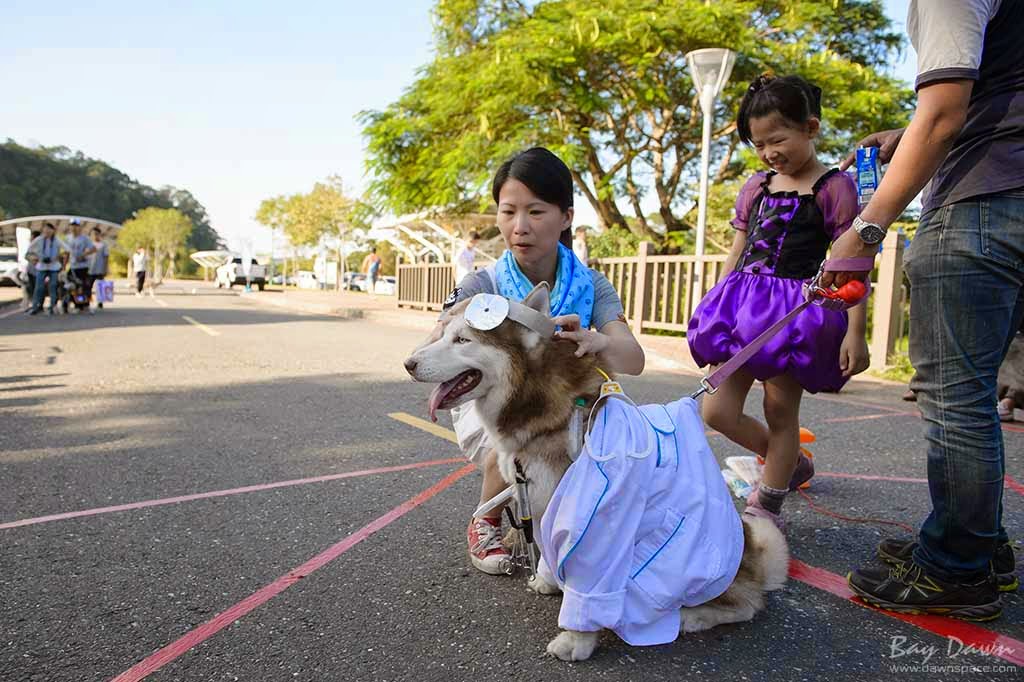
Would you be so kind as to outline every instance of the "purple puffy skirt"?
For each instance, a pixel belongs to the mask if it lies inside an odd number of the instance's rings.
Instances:
[[[721,364],[732,357],[769,327],[803,302],[802,281],[771,276],[734,271],[712,289],[699,304],[688,326],[687,339],[692,356],[700,367]],[[829,310],[813,305],[805,309],[761,349],[748,360],[743,368],[761,382],[783,374],[791,375],[807,392],[838,391],[846,382],[839,365],[840,348],[848,327],[847,312]]]

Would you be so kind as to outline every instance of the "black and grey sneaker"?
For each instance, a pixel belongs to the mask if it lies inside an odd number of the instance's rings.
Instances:
[[[997,619],[1003,610],[993,574],[974,584],[962,584],[947,582],[927,574],[923,568],[909,561],[886,567],[864,567],[848,574],[847,581],[853,592],[866,602],[883,609],[902,613],[939,615],[973,621],[985,621]]]
[[[1020,583],[1018,577],[1015,573],[1015,558],[1012,546],[1008,543],[1003,543],[996,549],[992,563],[999,592],[1012,592],[1017,590]],[[912,561],[912,554],[917,545],[917,540],[890,538],[882,541],[878,546],[877,553],[879,558],[889,564],[904,563]]]

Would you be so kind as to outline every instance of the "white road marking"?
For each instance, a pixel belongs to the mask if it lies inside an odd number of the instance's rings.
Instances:
[[[191,317],[186,315],[182,315],[182,318],[191,324],[197,327],[207,334],[214,337],[219,336],[220,332],[217,331],[198,321]]]

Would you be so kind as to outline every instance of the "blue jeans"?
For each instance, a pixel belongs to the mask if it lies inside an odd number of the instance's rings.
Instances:
[[[1024,315],[1024,192],[1018,191],[980,197],[929,211],[923,215],[915,238],[904,261],[911,286],[910,359],[917,373],[912,383],[925,423],[929,490],[933,508],[922,527],[913,560],[938,578],[955,582],[973,582],[988,575],[994,550],[1008,538],[1002,523],[1002,502],[1005,462],[1002,432],[997,412],[997,373]]]
[[[55,271],[41,271],[37,271],[33,296],[33,309],[42,309],[44,297],[48,289],[50,300],[50,311],[56,307],[57,289],[57,283],[59,272]],[[44,287],[44,278],[48,278],[48,286]]]

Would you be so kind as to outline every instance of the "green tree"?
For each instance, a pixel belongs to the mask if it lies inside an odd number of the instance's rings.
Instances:
[[[193,225],[189,218],[177,209],[150,207],[138,211],[135,217],[125,222],[118,236],[118,245],[123,253],[130,253],[140,246],[146,248],[153,266],[153,279],[156,284],[161,284],[166,266],[173,273],[179,251],[192,231]]]
[[[64,147],[28,148],[9,140],[0,146],[0,217],[15,217],[46,214],[65,214],[99,218],[121,224],[138,211],[147,207],[175,208],[190,219],[193,227],[176,258],[183,268],[194,272],[196,266],[186,257],[191,251],[217,249],[223,242],[211,225],[205,208],[188,190],[167,186],[157,189],[140,183],[110,165]]]
[[[749,155],[739,154],[734,112],[750,80],[764,70],[805,76],[824,89],[825,132],[819,149],[825,156],[838,157],[866,130],[893,127],[905,123],[912,93],[887,73],[887,65],[903,44],[876,0],[671,0],[544,0],[535,3],[495,0],[441,0],[435,10],[437,53],[399,100],[381,111],[366,111],[359,115],[367,145],[372,195],[377,204],[398,214],[442,206],[447,211],[474,210],[489,202],[486,189],[495,168],[514,151],[536,144],[546,145],[568,162],[579,190],[595,210],[602,225],[661,241],[660,225],[670,234],[691,229],[700,153],[700,110],[684,55],[694,49],[725,44],[739,53],[732,80],[718,100],[713,129],[713,183],[721,183],[745,174],[752,162]],[[659,219],[652,223],[640,205],[648,192],[657,198]],[[629,201],[631,217],[617,207],[621,197]]]
[[[274,230],[281,229],[294,246],[314,246],[320,244],[324,238],[334,239],[336,244],[336,256],[344,271],[349,268],[342,251],[342,242],[349,238],[354,228],[367,228],[378,213],[366,199],[354,199],[347,195],[341,177],[331,176],[324,182],[317,182],[309,193],[274,197],[264,200],[260,205],[255,217],[258,222]]]

